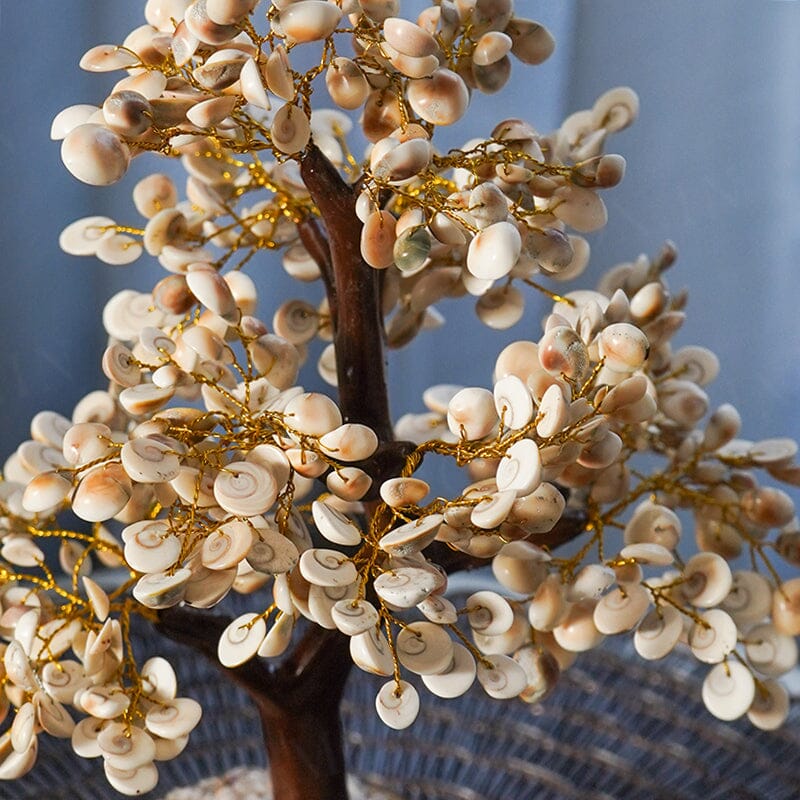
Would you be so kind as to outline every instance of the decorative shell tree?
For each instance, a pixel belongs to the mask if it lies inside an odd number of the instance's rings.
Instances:
[[[548,289],[581,276],[590,255],[583,234],[603,227],[607,213],[598,192],[621,181],[625,160],[603,152],[607,137],[635,120],[638,98],[627,88],[613,89],[546,136],[521,119],[497,120],[482,138],[445,153],[436,149],[436,129],[459,122],[475,94],[501,91],[514,60],[535,65],[547,58],[555,45],[544,27],[514,14],[512,0],[441,0],[411,21],[400,17],[399,0],[147,0],[144,23],[118,45],[101,45],[84,54],[82,68],[125,73],[101,106],[71,105],[52,123],[65,165],[80,181],[102,185],[122,179],[132,157],[152,153],[179,159],[187,174],[184,200],[170,177],[156,172],[133,186],[134,206],[146,223],[96,216],[75,221],[60,235],[63,250],[114,264],[134,262],[146,249],[168,272],[149,293],[121,291],[104,307],[103,322],[111,341],[101,360],[110,387],[85,395],[69,418],[43,411],[32,419],[30,436],[5,463],[0,491],[2,632],[0,778],[18,779],[35,765],[39,735],[69,738],[77,756],[101,757],[110,784],[128,795],[150,791],[158,780],[156,761],[178,757],[202,712],[195,700],[178,696],[173,667],[161,657],[139,663],[129,635],[134,615],[212,658],[251,695],[260,712],[277,800],[346,797],[338,702],[352,666],[387,678],[376,699],[377,714],[392,728],[411,725],[423,700],[410,675],[436,696],[457,698],[477,680],[492,698],[541,701],[578,653],[628,631],[641,658],[659,660],[681,642],[709,668],[702,695],[710,712],[725,720],[746,714],[758,728],[778,727],[788,712],[788,695],[776,678],[795,665],[800,627],[800,578],[782,582],[771,558],[799,562],[800,536],[790,496],[760,480],[800,484],[793,440],[738,440],[740,417],[730,404],[711,411],[705,389],[719,368],[710,350],[669,345],[684,318],[685,294],[672,294],[663,279],[675,250],[613,268],[595,290]],[[385,351],[440,323],[435,302],[470,295],[482,324],[504,330],[520,320],[527,292],[545,294],[553,304],[538,341],[518,340],[498,354],[492,387],[434,386],[423,395],[426,412],[392,422],[384,376]],[[248,273],[273,249],[296,280],[322,284],[320,304],[286,299],[269,326],[256,316],[256,289]],[[449,574],[489,563],[497,580],[456,608],[445,595]],[[414,477],[424,458],[450,459],[469,473],[459,494]],[[317,337],[329,343],[316,365],[338,400],[296,385],[308,344]],[[248,595],[251,610],[233,620],[208,611],[232,591]],[[370,146],[363,162],[347,144],[355,115]],[[688,557],[677,508],[692,517],[699,553]],[[93,562],[116,569],[114,585],[89,577]],[[745,550],[753,568],[733,572],[728,562]],[[609,549],[607,530],[624,530],[623,549]],[[572,539],[577,551],[561,558],[555,548]]]

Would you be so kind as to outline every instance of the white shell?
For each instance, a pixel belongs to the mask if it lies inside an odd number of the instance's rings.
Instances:
[[[218,474],[214,481],[214,496],[221,507],[232,514],[249,517],[265,513],[275,502],[278,492],[278,486],[271,472],[258,464],[240,461],[230,464]]]
[[[744,666],[736,661],[730,660],[724,663],[717,664],[706,677],[702,686],[702,699],[709,712],[721,720],[730,721],[742,716],[750,707],[755,697],[755,683],[751,672]]]
[[[746,652],[750,664],[761,673],[770,677],[778,677],[790,671],[798,662],[798,646],[794,637],[780,633],[773,625],[766,623],[754,627],[747,632],[746,639]]]
[[[429,570],[416,567],[402,567],[383,573],[374,580],[374,587],[377,594],[385,601],[400,608],[410,608],[421,602],[436,589],[439,582],[438,578]]]
[[[680,520],[672,510],[665,506],[646,501],[636,507],[632,518],[625,527],[624,538],[626,544],[630,544],[643,542],[659,544],[669,550],[674,549],[680,540],[682,528]]]
[[[388,677],[393,674],[393,661],[388,642],[382,632],[373,627],[361,633],[352,636],[350,640],[350,654],[353,661],[359,668],[367,672]]]
[[[632,559],[638,563],[662,566],[668,566],[673,563],[674,557],[671,551],[659,544],[641,542],[624,546],[620,552],[620,557],[624,559]]]
[[[417,505],[430,492],[430,485],[423,480],[411,477],[400,477],[387,479],[380,487],[380,496],[391,508],[398,508],[409,505]]]
[[[248,58],[245,62],[240,73],[240,83],[242,94],[248,103],[264,110],[269,110],[271,106],[264,84],[264,79],[258,65],[253,58]]]
[[[256,528],[257,536],[247,554],[247,562],[256,570],[270,574],[279,574],[289,572],[298,562],[300,557],[297,546],[288,538],[272,528]]]
[[[346,635],[351,636],[357,635],[375,627],[379,621],[379,614],[372,604],[365,600],[345,599],[335,603],[331,610],[332,619],[338,629]]]
[[[142,667],[141,672],[145,694],[157,701],[168,702],[175,698],[177,690],[177,680],[174,670],[171,665],[165,658],[156,656],[147,660]]]
[[[201,718],[202,710],[198,702],[190,698],[177,698],[166,703],[156,706],[148,711],[145,718],[145,726],[151,733],[164,738],[175,738],[186,735],[192,731]]]
[[[294,627],[294,618],[291,614],[281,613],[277,618],[265,637],[258,650],[258,655],[262,657],[274,657],[280,655],[285,652],[291,642],[292,634]]]
[[[740,628],[760,621],[769,613],[772,602],[772,590],[767,580],[761,574],[751,571],[735,571],[732,576],[732,584],[730,592],[718,606],[728,612]]]
[[[188,287],[197,300],[214,313],[229,321],[236,321],[239,313],[234,296],[226,280],[214,269],[203,268],[194,269],[190,268],[185,277]]]
[[[35,736],[36,714],[35,708],[32,702],[26,702],[17,709],[10,730],[12,748],[18,753],[22,753],[28,749],[32,742]]]
[[[442,626],[426,621],[416,621],[402,628],[396,639],[395,646],[397,656],[402,666],[414,673],[422,675],[429,674],[437,674],[446,669],[453,659],[453,642],[446,630]]]
[[[508,375],[499,379],[494,386],[494,400],[497,414],[505,428],[513,430],[522,430],[531,420],[534,408],[532,396],[525,383],[516,376]]]
[[[562,622],[553,629],[553,634],[557,643],[564,649],[573,652],[584,652],[598,646],[604,638],[604,634],[599,631],[594,623],[594,601],[588,600],[583,600],[571,606]]]
[[[473,507],[470,516],[470,522],[477,527],[486,530],[491,530],[502,524],[508,516],[511,509],[517,498],[517,492],[513,490],[499,491],[486,497]]]
[[[725,559],[715,553],[697,553],[688,560],[683,571],[685,581],[680,588],[681,594],[697,607],[712,607],[721,603],[728,595],[732,586],[732,574],[729,566]]]
[[[698,621],[693,625],[689,632],[689,644],[695,657],[707,663],[717,663],[723,660],[736,646],[738,631],[735,623],[727,613],[719,609],[712,609],[701,614]]]
[[[97,742],[106,763],[118,770],[134,770],[151,762],[155,756],[155,744],[151,736],[143,730],[134,726],[127,726],[121,722],[116,722],[104,727],[97,736]]]
[[[519,498],[529,494],[540,486],[542,478],[542,468],[540,452],[536,443],[530,439],[521,439],[510,446],[498,465],[496,475],[497,486],[500,491],[513,490]]]
[[[498,280],[509,274],[520,255],[522,243],[520,235],[515,225],[507,221],[501,221],[487,227],[478,232],[471,241],[468,249],[466,265],[470,273],[479,279],[490,280]]]
[[[355,564],[349,559],[338,551],[320,548],[312,548],[303,552],[300,558],[299,567],[301,574],[309,583],[321,586],[343,586],[353,583],[357,580],[358,574]]]
[[[270,130],[270,135],[274,146],[280,151],[287,154],[292,154],[303,150],[308,143],[311,131],[309,119],[301,109],[291,103],[287,103],[278,109],[274,116]]]
[[[117,134],[105,126],[93,123],[86,123],[73,128],[63,139],[61,147],[61,157],[64,164],[73,176],[85,183],[92,185],[108,185],[114,183],[123,177],[129,166],[131,155],[128,147]]]
[[[674,648],[683,630],[682,616],[673,606],[663,606],[659,608],[653,608],[641,622],[634,636],[634,647],[640,656],[648,660],[656,660],[664,657]]]
[[[643,366],[649,352],[649,343],[646,335],[638,328],[628,323],[615,323],[604,328],[599,337],[599,353],[605,360],[605,366],[616,372],[626,373],[635,371]]]
[[[458,611],[451,601],[441,595],[435,595],[431,594],[416,606],[425,616],[430,621],[440,625],[451,625],[456,623],[458,619]]]
[[[79,256],[94,255],[101,240],[105,237],[114,235],[115,222],[110,218],[102,216],[92,216],[79,219],[64,228],[59,237],[59,245],[63,251],[69,254]]]
[[[420,703],[418,693],[412,685],[402,680],[397,683],[393,680],[383,684],[376,697],[376,708],[378,716],[388,726],[396,730],[403,730],[412,724],[418,715]]]
[[[477,663],[477,679],[489,696],[498,699],[509,699],[520,694],[527,687],[527,677],[522,667],[515,660],[503,655],[495,655],[491,657],[492,668],[488,667],[482,663]]]
[[[170,481],[178,476],[180,469],[180,458],[172,449],[169,443],[154,437],[146,436],[132,439],[125,443],[122,448],[120,454],[122,465],[129,476],[138,483],[157,483]]]
[[[760,682],[755,694],[753,702],[747,713],[748,718],[753,725],[762,730],[774,730],[780,727],[786,719],[790,709],[790,698],[787,689],[781,684],[774,680],[766,680]]]
[[[34,703],[39,724],[43,730],[55,737],[69,739],[75,727],[75,723],[64,705],[43,691],[38,691],[34,696]]]
[[[495,636],[507,632],[512,626],[514,619],[514,613],[508,602],[496,592],[488,591],[478,591],[467,598],[466,605],[470,627],[475,631],[485,636]]]
[[[280,26],[287,38],[292,41],[298,43],[315,41],[329,37],[335,30],[342,16],[342,10],[334,4],[323,0],[304,0],[304,2],[294,3],[284,8],[280,13]]]
[[[187,583],[192,577],[191,571],[185,567],[177,570],[171,575],[165,572],[156,572],[147,574],[140,578],[133,590],[134,597],[145,606],[156,609],[169,607],[177,604],[182,598],[185,592]]]
[[[108,520],[121,511],[131,498],[132,490],[131,481],[119,463],[107,463],[94,468],[85,475],[76,489],[72,504],[72,511],[84,521],[95,522]]]
[[[475,387],[460,390],[450,399],[447,409],[447,423],[450,430],[453,435],[471,440],[480,439],[489,434],[497,422],[497,416],[492,393],[485,389]]]
[[[256,654],[267,633],[266,623],[263,616],[253,613],[246,613],[233,620],[226,628],[220,636],[217,652],[220,663],[229,668],[238,666],[246,662]]]
[[[407,95],[408,101],[415,114],[433,125],[449,125],[455,123],[465,114],[469,101],[469,92],[466,85],[460,76],[448,69],[441,68],[434,71],[431,77],[408,81]]]
[[[254,543],[255,533],[252,527],[244,521],[232,520],[225,523],[205,538],[201,551],[201,563],[207,568],[213,570],[226,570],[237,566],[250,552]]]
[[[122,538],[125,543],[124,552],[125,560],[132,569],[145,573],[156,572],[165,570],[174,564],[181,552],[181,540],[171,532],[167,523],[159,520],[147,520],[127,526],[122,532]]]
[[[637,625],[647,610],[651,600],[650,593],[639,584],[625,585],[624,594],[621,588],[615,589],[601,598],[595,607],[593,619],[596,628],[602,633],[608,635],[630,630]]]
[[[367,426],[356,423],[346,423],[322,436],[319,441],[320,446],[326,453],[339,460],[347,462],[361,461],[373,455],[378,446],[378,438],[372,429]]]
[[[441,514],[431,514],[416,520],[405,524],[384,535],[379,541],[379,547],[390,554],[403,556],[418,552],[426,547],[435,539],[443,518]]]
[[[51,125],[50,136],[52,140],[62,140],[72,129],[89,121],[92,116],[99,110],[97,106],[88,104],[75,104],[67,107],[60,111],[54,118]]]
[[[332,615],[332,609],[337,602],[356,599],[358,588],[354,582],[343,586],[327,587],[311,584],[308,591],[308,609],[310,617],[314,619],[319,626],[328,629],[333,629],[337,627]]]
[[[119,685],[110,684],[106,685],[91,686],[76,696],[76,705],[93,717],[109,720],[118,716],[127,709],[130,704],[130,699],[123,691]]]
[[[152,384],[140,384],[125,389],[120,393],[119,402],[126,411],[133,416],[141,416],[152,413],[163,407],[172,397],[175,391],[173,387],[160,388]]]
[[[507,589],[522,594],[532,594],[542,582],[548,573],[546,563],[550,557],[546,552],[529,542],[523,541],[516,541],[506,544],[500,552],[494,556],[492,563],[493,576]]]
[[[477,669],[475,660],[470,651],[462,644],[454,643],[452,659],[447,668],[437,675],[423,675],[422,679],[426,687],[435,695],[445,698],[453,698],[463,695],[470,687],[474,681]]]
[[[399,17],[388,17],[383,22],[383,33],[387,42],[397,50],[409,56],[416,58],[433,55],[438,51],[438,45],[432,34],[418,25]]]

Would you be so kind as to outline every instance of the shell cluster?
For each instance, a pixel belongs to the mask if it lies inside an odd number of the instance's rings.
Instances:
[[[501,90],[513,59],[536,65],[553,51],[552,37],[540,24],[517,16],[511,0],[440,0],[411,21],[401,17],[399,0],[193,0],[147,0],[144,23],[118,45],[101,45],[84,54],[83,69],[125,73],[102,104],[67,107],[52,123],[66,167],[79,179],[99,186],[122,179],[131,158],[152,150],[181,160],[186,186],[159,172],[132,187],[138,226],[95,215],[74,221],[60,235],[64,251],[118,265],[155,257],[167,273],[149,292],[123,290],[109,300],[101,314],[109,342],[101,360],[109,388],[88,393],[67,417],[43,410],[31,422],[30,437],[4,462],[0,498],[0,779],[17,779],[33,766],[41,733],[70,739],[79,757],[102,757],[108,781],[126,795],[150,791],[158,779],[156,762],[178,756],[201,715],[197,702],[177,695],[175,671],[159,657],[139,666],[129,644],[130,619],[181,604],[208,609],[233,591],[252,596],[252,609],[233,620],[218,640],[218,660],[228,668],[287,652],[297,629],[311,623],[349,636],[351,660],[361,669],[388,678],[376,696],[377,714],[393,729],[412,724],[426,692],[456,698],[477,681],[490,696],[539,702],[578,655],[613,634],[629,633],[641,658],[656,661],[681,644],[709,668],[702,695],[710,712],[725,720],[747,715],[758,728],[777,728],[788,713],[788,695],[778,678],[797,664],[800,627],[800,579],[780,581],[772,557],[800,566],[800,530],[791,496],[771,483],[800,486],[795,441],[739,439],[740,417],[730,404],[713,409],[706,388],[720,368],[709,349],[671,344],[684,319],[685,293],[672,293],[663,275],[676,256],[672,249],[611,268],[595,289],[554,294],[533,279],[573,280],[588,263],[589,247],[582,235],[604,226],[607,212],[598,192],[622,180],[625,160],[603,151],[607,137],[635,120],[639,103],[631,89],[617,87],[546,135],[518,118],[499,122],[488,137],[443,154],[434,145],[436,128],[461,119],[474,93]],[[245,269],[261,250],[280,250],[284,270],[303,283],[321,279],[321,264],[301,239],[300,226],[316,213],[298,166],[313,145],[356,186],[361,254],[369,272],[382,269],[382,310],[391,347],[441,323],[437,301],[470,295],[479,319],[490,328],[507,329],[523,318],[526,291],[543,291],[554,303],[537,340],[517,340],[498,354],[491,388],[435,385],[422,396],[427,411],[398,419],[395,438],[413,443],[402,469],[376,480],[373,458],[383,442],[369,426],[346,421],[334,399],[298,386],[299,372],[316,338],[324,343],[317,370],[333,385],[337,374],[330,303],[287,298],[269,322],[259,319],[257,288]],[[496,580],[457,609],[449,599],[442,555],[490,563]],[[471,476],[459,495],[446,498],[414,474],[423,457],[451,458]],[[352,111],[370,144],[361,163],[348,149]],[[582,545],[575,555],[561,558],[550,547],[570,525]],[[119,569],[119,583],[108,591],[90,576],[95,565]],[[307,73],[292,67],[298,49],[312,46],[321,54]],[[749,551],[753,569],[733,570],[728,562]],[[53,565],[46,539],[58,541],[58,568]],[[316,103],[323,84],[333,110]]]

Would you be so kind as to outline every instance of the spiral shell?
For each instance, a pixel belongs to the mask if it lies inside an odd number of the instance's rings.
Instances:
[[[225,523],[216,530],[207,536],[203,543],[201,553],[201,563],[210,570],[226,570],[237,566],[248,554],[254,544],[254,531],[247,523],[236,520]]]
[[[249,462],[235,462],[219,472],[214,482],[214,496],[221,507],[232,514],[248,517],[265,513],[275,502],[278,492],[277,482],[267,469],[257,464]]]

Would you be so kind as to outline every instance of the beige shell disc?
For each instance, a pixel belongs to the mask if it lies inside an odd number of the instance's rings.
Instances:
[[[420,703],[418,693],[412,685],[402,680],[397,683],[393,680],[383,684],[376,697],[376,708],[379,718],[389,727],[396,730],[401,730],[410,726],[418,716]]]
[[[608,635],[630,630],[637,625],[646,612],[651,601],[651,596],[648,591],[638,584],[625,585],[624,591],[618,587],[602,597],[595,606],[593,619],[595,626],[600,633]]]
[[[76,705],[90,715],[99,719],[112,720],[125,711],[130,704],[130,699],[123,691],[119,685],[111,684],[88,687],[76,697]]]
[[[794,668],[798,660],[798,647],[795,638],[779,632],[773,625],[766,623],[754,627],[747,631],[745,648],[750,664],[761,673],[770,677],[780,677]]]
[[[463,695],[473,683],[475,678],[477,669],[475,659],[469,650],[463,645],[456,642],[453,646],[452,661],[441,673],[434,675],[422,675],[422,679],[428,690],[439,697],[448,698],[454,698]]]
[[[420,675],[441,673],[451,664],[453,656],[453,641],[444,627],[428,621],[415,621],[404,627],[397,636],[395,643],[397,656],[402,666],[410,671]]]
[[[176,570],[172,575],[165,572],[149,573],[140,578],[133,590],[134,597],[145,606],[157,609],[170,607],[180,602],[185,593],[187,584],[192,576],[191,570],[184,568]]]
[[[62,140],[61,152],[62,161],[72,175],[82,182],[92,185],[107,185],[115,183],[123,177],[129,167],[131,156],[130,150],[120,136],[105,126],[94,123],[85,123],[72,129]]]
[[[328,541],[346,546],[358,545],[361,541],[361,532],[357,525],[341,512],[323,501],[317,500],[312,503],[312,515],[316,526],[321,535],[325,537]]]
[[[697,553],[688,560],[683,571],[685,581],[680,588],[681,594],[690,602],[696,606],[707,608],[718,605],[728,596],[733,584],[730,567],[725,559],[715,553]]]
[[[517,662],[505,655],[493,655],[491,659],[492,667],[490,668],[481,663],[477,663],[477,679],[488,695],[496,699],[509,699],[520,694],[527,687],[527,677],[524,670]]]
[[[417,520],[405,524],[391,531],[380,539],[379,547],[390,554],[402,556],[421,551],[435,539],[443,519],[442,514],[431,514]]]
[[[705,679],[702,686],[702,699],[708,711],[719,719],[729,721],[742,716],[750,707],[753,702],[756,690],[754,679],[749,669],[737,661],[731,660],[715,665]]]
[[[247,561],[254,569],[264,573],[277,575],[288,572],[299,562],[299,554],[297,546],[288,538],[272,528],[257,528],[256,532],[257,536],[247,554]]]
[[[169,662],[163,657],[155,656],[147,660],[142,667],[140,675],[144,683],[143,691],[146,695],[156,701],[169,702],[175,698],[177,691],[177,680],[174,670]]]
[[[337,628],[346,635],[354,636],[374,628],[379,623],[379,614],[372,604],[365,600],[345,599],[335,603],[331,609],[331,617]]]
[[[493,636],[503,634],[509,630],[514,620],[514,613],[508,602],[496,592],[490,591],[479,591],[469,596],[466,602],[470,627],[475,631],[487,636]]]
[[[494,386],[494,400],[497,414],[505,428],[513,430],[522,430],[531,420],[534,408],[531,393],[523,381],[515,375],[508,375],[499,379]]]
[[[410,608],[421,602],[435,590],[439,582],[436,577],[431,571],[416,567],[402,567],[386,572],[376,578],[373,585],[378,596],[385,601],[399,608]]]
[[[95,255],[99,242],[105,237],[113,235],[116,223],[111,219],[103,216],[92,216],[79,219],[64,228],[59,237],[59,246],[66,253],[78,256]]]
[[[153,761],[155,754],[155,744],[152,737],[142,729],[134,726],[127,726],[121,722],[115,722],[104,727],[97,736],[97,742],[105,762],[118,770],[134,770]]]
[[[79,518],[91,522],[98,522],[110,519],[122,510],[131,498],[132,490],[131,482],[121,465],[113,462],[95,467],[85,475],[76,489],[72,504],[72,510]]]
[[[392,656],[387,639],[382,632],[373,627],[350,637],[350,654],[354,664],[364,671],[378,675],[389,676],[393,674],[393,663]]]
[[[497,486],[500,491],[514,491],[517,497],[525,496],[536,490],[541,483],[542,477],[542,468],[540,452],[536,443],[530,439],[521,439],[510,446],[498,465],[496,474]]]
[[[177,698],[167,703],[155,707],[148,711],[145,718],[145,727],[152,733],[163,738],[175,738],[189,734],[200,720],[202,713],[199,703],[190,698]]]
[[[320,548],[312,548],[302,553],[299,563],[299,568],[302,575],[309,583],[321,586],[343,586],[356,582],[358,575],[357,568],[351,560],[338,551]]]
[[[204,539],[201,551],[201,563],[207,568],[213,570],[227,570],[237,566],[250,552],[255,540],[255,533],[252,527],[245,522],[237,520],[228,521],[211,533]]]
[[[220,506],[231,514],[245,516],[253,516],[265,513],[275,502],[278,492],[278,487],[273,475],[265,468],[253,462],[240,462],[230,464],[218,474],[214,482],[214,495]]]
[[[152,762],[147,763],[133,769],[118,769],[107,758],[104,762],[104,769],[105,775],[110,785],[119,792],[128,795],[138,795],[151,791],[156,785],[158,781],[158,770]]]
[[[238,666],[246,662],[256,654],[267,633],[266,623],[263,616],[253,613],[246,613],[233,620],[221,634],[218,645],[218,656],[220,663],[229,668]]]
[[[181,540],[171,532],[166,522],[158,520],[146,520],[127,526],[122,532],[122,538],[125,543],[124,554],[126,561],[131,568],[139,572],[148,573],[165,570],[174,564],[181,552]]]
[[[278,656],[285,652],[291,642],[292,634],[294,627],[294,617],[288,613],[281,613],[267,633],[258,650],[257,654],[262,657],[273,657]]]

